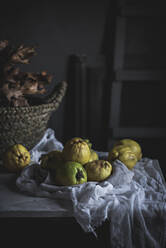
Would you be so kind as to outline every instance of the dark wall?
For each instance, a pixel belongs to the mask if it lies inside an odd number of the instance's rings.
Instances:
[[[39,44],[38,55],[33,58],[30,65],[25,65],[23,70],[30,71],[36,71],[46,70],[51,73],[55,73],[55,81],[58,82],[62,80],[66,80],[66,65],[68,57],[72,54],[86,54],[88,58],[88,63],[95,64],[100,60],[100,54],[103,31],[107,6],[107,0],[90,1],[76,0],[67,1],[63,0],[59,1],[19,1],[7,1],[0,7],[0,40],[4,39],[8,39],[14,42],[19,42],[27,44]],[[50,126],[55,129],[57,138],[61,139],[63,135],[63,122],[64,100],[57,112],[53,114],[50,122]]]

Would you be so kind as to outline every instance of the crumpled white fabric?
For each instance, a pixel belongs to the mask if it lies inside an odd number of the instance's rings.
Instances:
[[[161,248],[165,248],[166,244],[166,184],[157,160],[153,160],[148,158],[144,158],[138,162],[132,171],[127,169],[125,165],[118,160],[113,163],[113,173],[108,179],[102,182],[88,182],[81,185],[67,187],[57,186],[52,182],[51,175],[46,171],[41,168],[39,164],[35,164],[39,161],[39,155],[55,149],[63,150],[63,145],[55,139],[53,130],[48,129],[44,137],[45,142],[41,141],[31,152],[34,163],[25,168],[17,179],[16,183],[19,189],[24,192],[36,196],[53,198],[58,201],[63,199],[63,204],[72,216],[74,216],[85,232],[93,232],[96,236],[96,227],[100,226],[107,218],[110,222],[110,246],[113,248],[133,248],[137,247],[145,248],[150,247]],[[98,152],[100,158],[106,158],[108,154],[107,152]]]
[[[48,128],[43,136],[43,137],[38,144],[34,147],[33,148],[30,152],[31,156],[31,160],[34,162],[39,163],[39,159],[42,154],[46,154],[51,151],[55,150],[59,150],[62,151],[63,149],[63,144],[56,139],[54,131],[50,128]]]

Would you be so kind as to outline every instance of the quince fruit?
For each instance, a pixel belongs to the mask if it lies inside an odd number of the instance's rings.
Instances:
[[[114,146],[112,150],[109,152],[108,157],[108,161],[113,161],[117,159],[118,159],[118,158],[121,152],[122,153],[126,151],[126,150],[130,150],[130,148],[128,146],[124,145],[116,145],[118,146]]]
[[[94,160],[98,160],[99,158],[98,154],[92,149],[92,144],[89,139],[84,139],[84,140],[88,145],[90,149],[91,155],[90,153],[90,158],[88,162],[90,162]]]
[[[91,150],[92,144],[89,139],[83,139],[88,145]]]
[[[90,158],[88,162],[95,161],[93,160],[98,160],[99,158],[98,154],[92,149],[91,150]]]
[[[81,184],[85,182],[87,182],[87,175],[86,171],[83,166],[83,165],[77,162],[70,161],[68,161],[61,165],[63,166],[61,166],[57,167],[55,177],[55,182],[57,185],[68,186],[74,185]]]
[[[63,153],[63,157],[65,161],[72,161],[80,163],[84,165],[85,164],[89,161],[90,157],[91,154],[90,149],[86,141],[85,142],[82,138],[76,137],[75,137],[66,142],[66,144],[64,146]]]
[[[102,181],[109,177],[110,176],[112,171],[112,167],[111,163],[107,162],[109,161],[103,160],[96,160],[89,162],[86,164],[84,166],[87,173],[87,180],[90,181]]]
[[[63,162],[62,152],[58,150],[53,150],[55,151],[52,151],[46,154],[43,154],[40,158],[40,162],[41,160],[40,164],[42,168],[47,169],[54,169]]]
[[[136,154],[131,151],[133,150],[125,150],[124,152],[120,152],[118,159],[127,166],[127,168],[131,170],[135,165],[136,164],[138,160]]]
[[[129,139],[123,139],[119,141],[115,144],[115,146],[120,145],[125,145],[130,147],[133,153],[135,153],[138,160],[140,160],[142,157],[142,151],[141,147],[135,140]]]
[[[19,144],[16,144],[12,146],[5,152],[3,159],[3,164],[6,169],[10,172],[16,172],[20,171],[30,163],[31,159],[31,157],[29,151],[23,145]]]
[[[113,148],[109,153],[108,157],[108,161],[113,161],[117,159],[118,159],[128,167],[128,169],[132,169],[135,165],[137,163],[138,159],[136,155],[132,150],[130,146],[124,145],[118,145],[114,147]]]

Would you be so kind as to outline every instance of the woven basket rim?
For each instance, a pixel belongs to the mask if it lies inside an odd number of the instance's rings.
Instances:
[[[9,107],[3,107],[5,106],[1,107],[0,108],[0,109],[5,110],[13,111],[14,110],[19,110],[23,109],[21,110],[25,109],[29,110],[34,109],[38,109],[40,107],[46,107],[47,106],[48,107],[54,105],[53,101],[52,103],[43,103],[38,105],[30,106],[21,106],[11,107],[13,106]]]

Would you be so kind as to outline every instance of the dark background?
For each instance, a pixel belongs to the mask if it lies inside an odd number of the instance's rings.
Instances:
[[[0,5],[0,40],[8,39],[14,42],[23,43],[31,45],[38,44],[38,55],[33,58],[30,65],[25,65],[23,70],[30,71],[38,71],[45,70],[55,74],[54,84],[64,80],[68,81],[68,91],[62,103],[57,111],[53,113],[48,125],[54,129],[56,137],[63,142],[74,136],[82,136],[90,138],[96,150],[109,150],[115,140],[127,137],[137,140],[142,146],[144,156],[155,158],[159,160],[165,174],[165,167],[164,162],[165,158],[166,136],[165,130],[166,126],[165,109],[166,58],[165,17],[163,1],[139,1],[135,0],[117,1],[102,0],[94,1],[68,1],[62,0],[60,1],[6,1]],[[115,135],[114,130],[121,127],[125,129],[119,131],[119,135]],[[115,82],[119,82],[115,86],[115,93],[112,88]],[[135,131],[130,134],[130,128]],[[154,128],[149,133],[148,128]],[[111,100],[114,95],[114,101]]]

